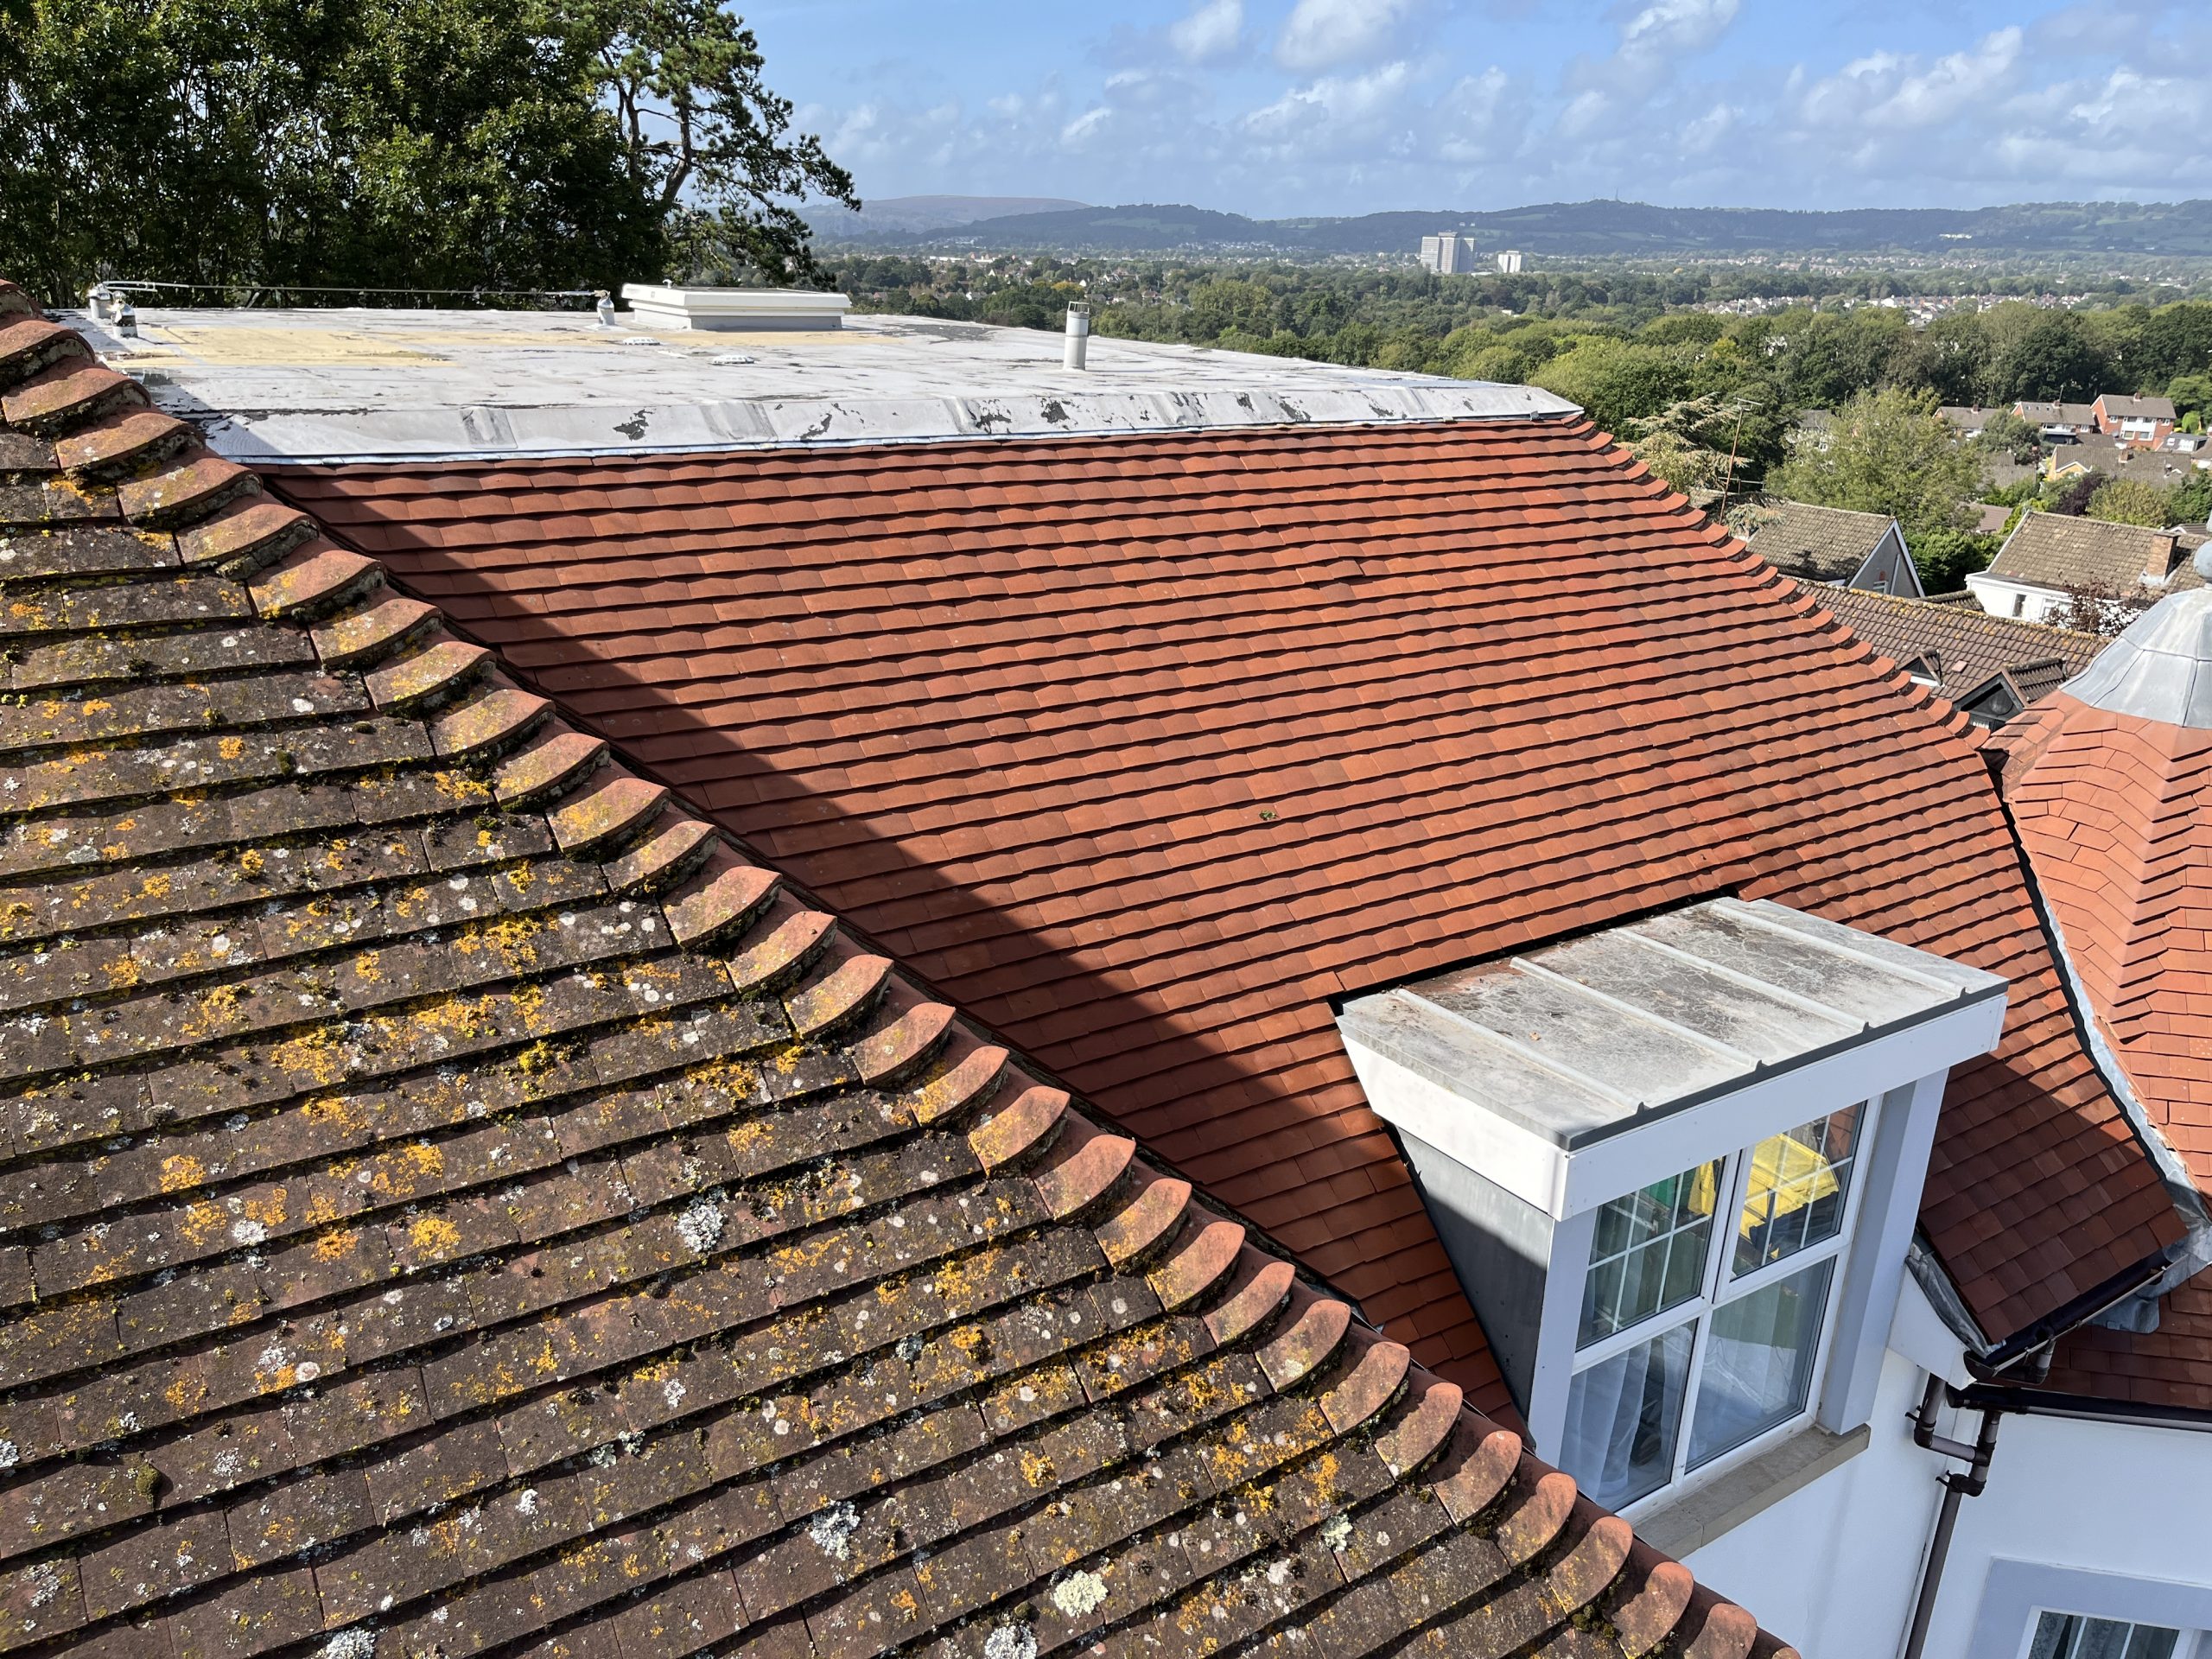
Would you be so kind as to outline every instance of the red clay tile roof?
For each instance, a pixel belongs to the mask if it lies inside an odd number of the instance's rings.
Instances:
[[[912,985],[525,690],[239,469],[215,461],[0,283],[0,563],[6,816],[0,828],[0,1651],[143,1659],[493,1654],[665,1659],[709,1648],[752,1659],[1006,1654],[1396,1649],[1734,1659],[1788,1651],[1648,1548],[1337,1301]]]
[[[1395,1145],[1363,1100],[1334,1028],[1330,1001],[1630,914],[1731,889],[1796,906],[2006,975],[2014,990],[2001,1050],[1955,1077],[1928,1185],[1923,1222],[1985,1331],[2000,1339],[2136,1266],[2182,1230],[2142,1151],[2077,1039],[1988,779],[1957,717],[1898,676],[1586,424],[1527,422],[522,463],[280,471],[277,481],[578,719],[671,784],[893,955],[1281,1242],[1490,1410],[1504,1391]]]

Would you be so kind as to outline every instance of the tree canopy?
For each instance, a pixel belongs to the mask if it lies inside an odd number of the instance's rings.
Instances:
[[[623,281],[734,270],[770,283],[807,279],[814,271],[805,227],[791,202],[806,194],[852,203],[852,182],[811,137],[791,130],[791,106],[767,88],[753,35],[705,0],[0,0],[0,266],[60,302],[103,276],[236,287],[613,288]]]

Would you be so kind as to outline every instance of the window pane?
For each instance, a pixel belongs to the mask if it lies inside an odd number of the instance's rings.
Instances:
[[[1662,1487],[1671,1476],[1695,1325],[1690,1321],[1589,1368],[1573,1377],[1561,1441],[1560,1465],[1596,1503],[1614,1510]]]
[[[1698,1465],[1796,1415],[1806,1404],[1833,1261],[1821,1263],[1715,1310],[1700,1374],[1699,1398],[1691,1437],[1690,1464]]]
[[[2030,1659],[2171,1659],[2179,1636],[2174,1630],[2046,1611],[2040,1616],[2030,1652]]]
[[[1700,1287],[1717,1199],[1720,1165],[1714,1160],[1604,1205],[1597,1215],[1577,1346],[1581,1347],[1688,1300]]]
[[[1752,1150],[1732,1269],[1739,1276],[1833,1237],[1840,1229],[1856,1149],[1862,1108],[1856,1106],[1826,1116],[1761,1142]]]

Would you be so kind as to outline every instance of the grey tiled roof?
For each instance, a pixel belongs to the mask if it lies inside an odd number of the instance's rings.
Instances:
[[[2000,673],[2010,672],[2029,702],[2088,665],[2110,641],[2085,632],[1990,615],[1970,601],[1916,600],[1824,584],[1801,583],[1802,588],[1864,639],[1904,665],[1924,658],[1933,663],[1940,690],[1956,702]]]
[[[1817,582],[1847,582],[1861,569],[1893,521],[1883,515],[1826,507],[1791,501],[1774,502],[1776,512],[1749,540],[1747,546],[1777,569],[1790,575]]]
[[[2044,512],[2031,512],[2023,518],[1988,569],[1988,575],[2032,586],[2060,589],[2084,588],[2127,593],[2144,584],[2152,571],[2165,572],[2165,582],[2177,591],[2202,585],[2202,580],[2183,556],[2186,540],[2172,530],[2158,530]]]

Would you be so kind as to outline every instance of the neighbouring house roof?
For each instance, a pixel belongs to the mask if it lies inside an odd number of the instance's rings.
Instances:
[[[1805,591],[1861,638],[1913,672],[1926,663],[1942,695],[1964,707],[2000,677],[2015,690],[2022,707],[2031,704],[2094,660],[2110,641],[2094,633],[1990,615],[1973,603],[1933,602],[1827,584],[1805,584]]]
[[[1347,1652],[1417,1637],[1451,1651],[1745,1656],[1787,1651],[1649,1548],[1250,1230],[839,929],[836,921],[503,672],[499,660],[227,462],[0,284],[0,561],[8,815],[0,844],[0,1649],[178,1658],[432,1654],[859,1656],[929,1639],[931,1653],[1176,1652],[1308,1639]]]
[[[1848,582],[1862,568],[1895,522],[1887,516],[1779,500],[1769,503],[1771,512],[1747,542],[1751,550],[1785,574],[1815,582]]]
[[[2212,590],[2202,587],[2162,599],[2088,671],[2007,731],[2002,743],[2004,794],[2099,1029],[2145,1111],[2198,1187],[2212,1192],[2212,1094],[2203,1059],[2212,1050],[2212,956],[2204,944],[2212,924]],[[2107,1398],[2212,1410],[2212,1285],[2200,1276],[2168,1294],[2158,1332],[2082,1331],[2062,1346],[2050,1386]]]
[[[2012,406],[2022,418],[2039,425],[2065,425],[2077,427],[2094,427],[2095,420],[2094,404],[2053,401],[2021,400]]]
[[[2055,590],[2082,589],[2130,594],[2146,583],[2146,571],[2164,570],[2167,584],[2178,592],[2200,586],[2202,580],[2182,556],[2183,550],[2177,531],[2152,529],[2053,513],[2032,512],[2024,516],[1987,569],[1987,575],[2012,582]]]
[[[2097,400],[2109,420],[2147,420],[2171,423],[2177,419],[2175,406],[2168,397],[2104,394]]]
[[[1732,891],[1786,903],[2005,974],[2014,986],[2007,1038],[1995,1058],[1957,1073],[1927,1191],[1926,1229],[1988,1333],[2009,1337],[2164,1249],[2180,1228],[2132,1131],[2079,1046],[1967,722],[1869,663],[1870,652],[1580,422],[1521,420],[1178,434],[1102,442],[918,444],[850,451],[283,468],[277,483],[563,706],[895,955],[1345,1290],[1426,1362],[1504,1411],[1504,1388],[1398,1151],[1363,1098],[1334,1027],[1332,1001],[1616,918]]]

